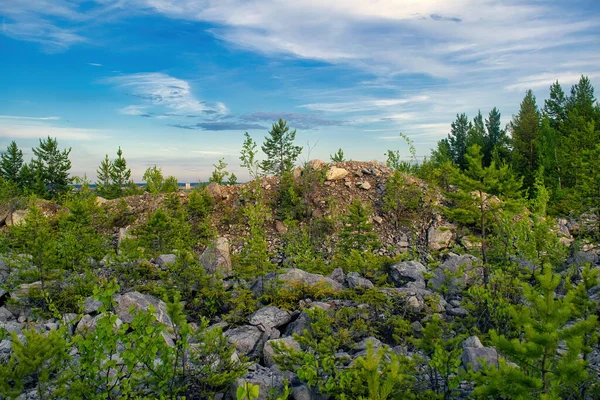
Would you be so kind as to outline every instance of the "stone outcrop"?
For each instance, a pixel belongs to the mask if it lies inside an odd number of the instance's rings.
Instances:
[[[326,180],[329,181],[335,181],[343,179],[348,175],[348,171],[346,169],[337,167],[330,167],[327,171],[326,176]]]
[[[319,274],[315,274],[309,273],[299,269],[293,268],[282,274],[278,275],[278,279],[286,283],[291,283],[295,282],[304,284],[309,285],[313,285],[322,284],[330,286],[333,290],[343,290],[344,286],[338,282],[328,277]]]
[[[219,237],[207,247],[207,248],[202,254],[199,259],[200,263],[209,274],[213,274],[217,273],[226,278],[232,276],[233,273],[230,252],[229,241],[223,237]]]

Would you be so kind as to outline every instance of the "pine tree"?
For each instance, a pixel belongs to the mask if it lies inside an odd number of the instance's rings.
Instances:
[[[550,124],[553,129],[558,129],[563,122],[566,118],[566,98],[561,86],[557,80],[556,82],[551,85],[550,90],[549,98],[545,100],[544,112],[550,118],[551,124]]]
[[[97,175],[97,192],[102,195],[106,197],[110,192],[111,175],[113,168],[113,164],[110,160],[107,153],[104,159],[96,171]]]
[[[126,186],[129,181],[131,177],[131,170],[127,168],[127,163],[125,159],[122,155],[123,154],[121,149],[119,146],[117,153],[117,157],[112,163],[112,168],[110,172],[110,175],[112,190],[115,197],[120,197],[122,189]]]
[[[265,141],[261,148],[263,152],[267,155],[267,159],[261,162],[261,168],[266,174],[270,173],[278,176],[292,169],[303,148],[293,144],[296,134],[296,130],[290,131],[284,120],[280,119],[278,122],[273,124],[271,131],[269,131],[269,136],[265,137]]]
[[[509,146],[510,142],[505,130],[501,129],[501,115],[498,109],[495,106],[489,113],[488,119],[486,119],[485,124],[487,130],[487,134],[485,138],[483,150],[484,156],[483,160],[485,166],[491,165],[492,159],[493,161],[496,157],[498,162],[504,162],[509,159],[510,151]]]
[[[561,276],[553,274],[550,265],[545,265],[543,272],[536,276],[539,285],[533,287],[526,283],[522,283],[524,303],[511,308],[511,317],[519,328],[518,337],[511,340],[491,330],[490,335],[499,353],[515,364],[512,365],[502,360],[499,367],[484,368],[476,379],[480,384],[475,390],[475,394],[478,398],[545,399],[556,399],[577,394],[582,386],[587,386],[592,378],[587,368],[587,362],[579,357],[581,353],[586,351],[583,338],[596,330],[597,318],[594,314],[574,321],[573,310],[577,309],[576,290],[569,290],[564,297],[556,296],[556,290],[561,281]],[[559,350],[562,342],[566,345],[566,349]]]
[[[519,113],[514,116],[510,126],[512,133],[512,141],[513,147],[512,160],[513,170],[518,174],[523,176],[524,188],[530,191],[528,195],[533,196],[531,192],[535,179],[535,173],[539,166],[538,151],[538,144],[540,129],[540,116],[537,108],[535,96],[531,90],[528,90],[521,104]]]
[[[466,114],[462,113],[461,115],[457,114],[457,117],[455,121],[451,123],[451,132],[448,136],[448,141],[451,150],[453,162],[462,169],[466,168],[466,163],[465,156],[467,149],[468,135],[473,126],[470,123]]]
[[[485,145],[486,132],[483,117],[479,109],[477,116],[472,120],[471,128],[468,133],[467,144],[467,148],[475,144],[479,145],[483,149]]]
[[[23,165],[23,152],[18,147],[15,141],[13,141],[7,146],[7,151],[0,156],[0,175],[7,181],[17,184],[21,185],[20,176],[20,172]]]
[[[31,168],[35,177],[35,182],[37,193],[43,197],[54,198],[69,191],[72,179],[69,175],[69,171],[71,167],[71,162],[68,158],[72,148],[60,151],[57,140],[49,137],[45,140],[40,139],[38,148],[33,148],[33,152],[36,157],[32,161]]]
[[[333,154],[330,155],[330,158],[331,162],[342,162],[346,161],[345,159],[343,150],[340,147],[337,152]]]
[[[214,182],[219,184],[219,185],[223,184],[224,179],[230,174],[229,172],[225,171],[226,166],[227,168],[227,163],[224,162],[224,158],[220,158],[222,159],[219,159],[218,164],[213,164],[214,169],[210,177],[209,178],[209,182]]]

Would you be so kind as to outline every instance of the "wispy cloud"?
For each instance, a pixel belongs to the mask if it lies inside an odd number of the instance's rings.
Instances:
[[[245,130],[264,130],[269,128],[262,125],[249,123],[237,122],[228,122],[223,121],[219,122],[202,122],[194,124],[187,125],[183,124],[172,124],[168,126],[183,129],[192,130],[215,131],[222,131]]]
[[[139,73],[106,78],[102,80],[103,83],[112,84],[127,92],[131,95],[139,98],[145,103],[141,105],[131,105],[119,110],[122,114],[145,116],[161,115],[166,116],[185,116],[189,114],[212,115],[216,114],[221,115],[227,113],[227,107],[221,102],[210,103],[197,99],[192,92],[191,86],[188,81],[176,78],[164,73],[155,72],[151,73]]]
[[[271,123],[280,119],[286,120],[289,126],[299,129],[315,129],[319,127],[330,126],[339,126],[343,125],[347,122],[345,121],[330,119],[323,117],[304,113],[282,112],[258,112],[254,113],[237,116],[237,118],[243,121],[254,122],[264,122]]]
[[[39,117],[21,116],[1,115],[0,114],[0,119],[22,120],[30,120],[34,121],[36,120],[41,121],[56,120],[60,120],[60,117],[53,116],[45,117]]]
[[[90,62],[89,64],[88,62],[88,65],[96,67],[102,67],[103,65],[99,63],[94,63]]]
[[[36,139],[47,136],[59,139],[70,140],[84,141],[104,139],[108,137],[108,132],[102,130],[53,126],[45,124],[42,125],[38,124],[31,125],[25,124],[18,125],[14,124],[10,125],[4,125],[0,124],[0,137],[11,139]]]

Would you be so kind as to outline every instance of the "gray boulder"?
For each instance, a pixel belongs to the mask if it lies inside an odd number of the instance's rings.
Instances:
[[[344,284],[346,280],[345,274],[342,268],[338,267],[331,272],[330,278],[337,282],[341,284]]]
[[[155,259],[155,263],[162,269],[168,264],[175,264],[176,260],[176,255],[174,254],[162,254],[164,255],[160,255]]]
[[[278,308],[274,306],[267,306],[258,310],[251,314],[249,318],[249,322],[251,325],[263,327],[265,331],[269,331],[273,328],[277,328],[290,322],[291,321],[291,317],[289,312]]]
[[[222,277],[226,278],[232,276],[233,272],[232,269],[232,265],[230,257],[230,252],[229,241],[223,237],[219,237],[209,245],[199,258],[200,263],[209,274],[214,274],[218,272]]]
[[[293,268],[288,270],[284,273],[279,275],[277,278],[285,283],[300,283],[312,286],[312,285],[323,284],[328,285],[331,289],[338,290],[343,290],[344,286],[340,283],[328,277],[318,274],[314,274],[306,272],[300,269]]]
[[[450,294],[459,292],[461,288],[482,277],[482,269],[479,265],[479,260],[475,257],[469,254],[461,255],[451,253],[445,256],[443,263],[439,267],[434,270],[434,274],[428,283],[433,289],[438,290],[445,285]]]
[[[0,341],[0,364],[4,364],[8,362],[11,356],[12,352],[12,341],[8,339],[3,339],[5,340]]]
[[[482,369],[483,363],[485,363],[489,366],[498,366],[498,354],[495,348],[491,347],[484,347],[477,336],[472,336],[462,342],[463,351],[461,359],[463,367],[466,369],[471,368],[475,373]]]
[[[350,272],[346,277],[346,279],[347,283],[350,288],[354,288],[359,287],[365,289],[369,289],[374,287],[373,283],[367,279],[362,277],[356,272]]]
[[[153,306],[155,310],[155,315],[158,321],[168,327],[172,327],[172,322],[167,312],[166,303],[152,296],[135,291],[136,292],[129,292],[122,295],[115,295],[114,299],[117,304],[115,308],[115,312],[122,321],[130,324],[134,317],[134,315],[129,311],[132,306],[134,310],[148,311],[149,307]]]
[[[276,364],[274,357],[275,357],[276,353],[274,348],[274,344],[299,351],[301,350],[299,343],[290,337],[268,340],[265,344],[263,350],[263,358],[265,366],[270,367]]]
[[[426,267],[418,261],[405,261],[393,265],[389,267],[388,277],[393,284],[397,287],[403,286],[410,282],[412,282],[417,287],[425,288],[426,286],[425,279],[423,274],[427,271]]]
[[[254,326],[245,325],[240,327],[228,330],[223,334],[227,337],[230,344],[235,346],[238,352],[247,355],[254,353],[263,338],[263,332],[258,328]]]
[[[291,336],[294,334],[302,335],[305,330],[310,330],[310,322],[311,322],[309,317],[305,312],[301,312],[297,319],[290,323],[287,327],[284,333],[284,336]]]
[[[273,391],[280,394],[284,387],[283,382],[284,378],[282,374],[270,369],[257,364],[254,369],[249,370],[247,374],[241,378],[238,378],[232,387],[229,393],[229,398],[234,399],[236,398],[236,391],[238,387],[243,386],[246,382],[255,385],[259,385],[259,396],[256,400],[266,400],[270,398],[270,392]]]
[[[14,316],[13,315],[9,310],[4,307],[0,307],[0,323],[4,323],[10,321],[10,320],[14,320]]]
[[[100,301],[95,299],[92,297],[87,297],[84,301],[84,313],[87,314],[94,314],[98,312],[99,308],[103,305]]]

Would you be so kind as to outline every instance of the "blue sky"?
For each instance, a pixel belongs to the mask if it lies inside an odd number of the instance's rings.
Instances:
[[[419,156],[427,155],[436,142],[445,136],[456,113],[465,112],[472,118],[480,108],[484,114],[497,105],[507,124],[527,89],[533,89],[541,105],[551,83],[558,79],[567,90],[584,73],[600,88],[600,5],[597,1],[385,0],[26,0],[0,0],[0,148],[15,139],[29,157],[39,137],[56,136],[62,146],[72,146],[73,173],[95,179],[95,170],[106,152],[112,157],[120,145],[137,182],[147,167],[155,164],[182,181],[206,180],[215,162],[222,156],[241,180],[248,176],[239,167],[239,152],[246,130],[260,143],[273,122],[282,116],[297,132],[297,142],[305,147],[300,161],[316,158],[326,159],[341,146],[348,158],[360,160],[384,159],[386,149],[408,150],[397,134],[402,131],[414,140]]]

